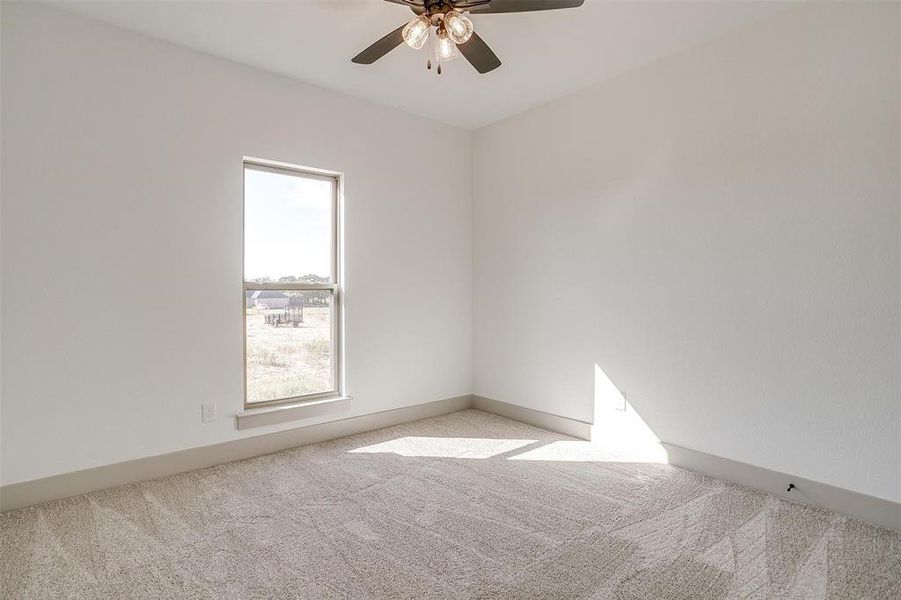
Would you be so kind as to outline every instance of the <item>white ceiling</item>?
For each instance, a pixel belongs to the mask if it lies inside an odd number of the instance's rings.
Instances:
[[[466,128],[476,128],[562,96],[687,47],[698,44],[780,10],[785,4],[770,2],[709,1],[705,2],[615,2],[588,0],[582,8],[534,13],[471,16],[477,32],[489,43],[504,63],[498,70],[480,76],[462,57],[446,65],[441,77],[425,68],[426,50],[416,51],[402,45],[369,67],[350,63],[350,57],[413,16],[407,7],[378,0],[303,0],[290,2],[248,1],[211,2],[118,0],[102,2],[54,2],[60,8],[187,47]]]

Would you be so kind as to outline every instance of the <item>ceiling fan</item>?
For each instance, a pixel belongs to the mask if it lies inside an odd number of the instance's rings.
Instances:
[[[453,59],[461,54],[482,74],[492,71],[501,65],[501,61],[484,41],[474,32],[473,23],[465,13],[476,14],[493,14],[537,11],[580,7],[585,0],[385,0],[394,3],[408,6],[417,16],[380,39],[354,57],[351,61],[358,64],[371,64],[402,43],[419,50],[432,38],[432,51],[426,66],[431,70],[433,56],[437,65],[437,73],[441,74],[441,64]]]

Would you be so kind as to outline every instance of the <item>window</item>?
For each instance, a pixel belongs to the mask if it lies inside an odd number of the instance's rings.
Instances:
[[[245,407],[292,400],[320,398],[340,394],[340,365],[339,322],[340,298],[338,272],[338,176],[308,172],[301,169],[245,160],[244,169],[244,249]]]

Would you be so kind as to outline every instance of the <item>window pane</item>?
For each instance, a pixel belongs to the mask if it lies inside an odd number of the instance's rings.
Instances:
[[[334,195],[334,184],[333,180],[310,177],[289,171],[280,172],[247,166],[244,171],[244,222],[244,279],[249,282],[305,281],[321,283],[330,281],[332,270],[333,227],[332,214]]]
[[[334,391],[332,371],[333,360],[332,351],[333,293],[329,290],[302,291],[294,290],[246,290],[246,320],[247,402],[252,403]]]

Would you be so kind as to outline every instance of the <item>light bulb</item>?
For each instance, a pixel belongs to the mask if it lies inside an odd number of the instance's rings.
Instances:
[[[462,13],[456,10],[449,10],[444,17],[444,24],[451,39],[457,44],[462,44],[469,40],[473,33],[473,25],[470,19]]]
[[[439,27],[437,36],[435,49],[437,61],[440,63],[449,61],[458,57],[459,53],[453,40],[448,35],[446,31],[443,27]]]
[[[402,36],[406,44],[414,49],[421,49],[427,40],[429,35],[430,27],[430,20],[426,15],[421,15],[410,20],[402,31]]]

